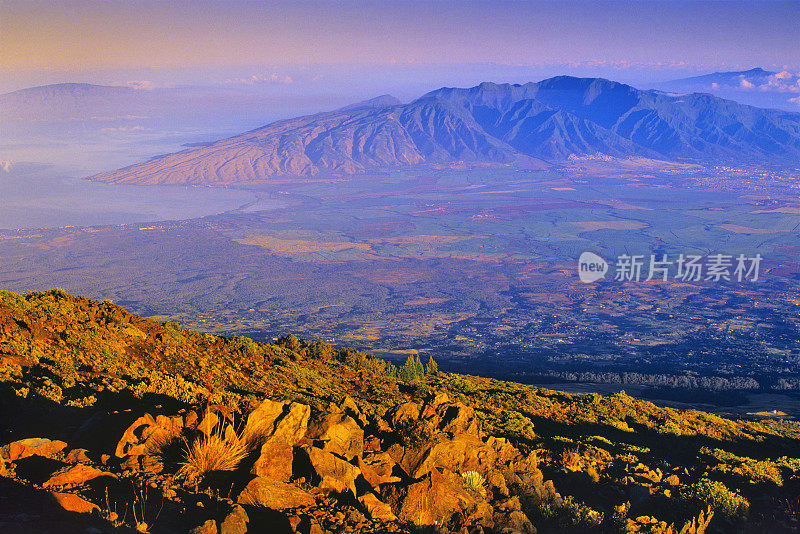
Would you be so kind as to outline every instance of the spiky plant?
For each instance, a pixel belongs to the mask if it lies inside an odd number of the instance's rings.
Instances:
[[[209,473],[217,471],[233,471],[248,454],[248,449],[245,443],[240,439],[229,425],[221,424],[215,430],[207,435],[203,434],[196,438],[190,445],[187,441],[184,447],[184,460],[180,462],[180,468],[177,475],[184,477],[188,481],[196,483]]]
[[[464,485],[468,488],[482,494],[485,490],[484,485],[484,479],[478,472],[474,471],[467,471],[461,474]]]

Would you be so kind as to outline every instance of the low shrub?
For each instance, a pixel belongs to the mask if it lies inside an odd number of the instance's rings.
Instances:
[[[737,492],[729,489],[721,482],[704,478],[693,484],[682,487],[679,493],[681,500],[688,505],[704,509],[708,506],[715,512],[729,519],[745,519],[749,511],[749,502]]]

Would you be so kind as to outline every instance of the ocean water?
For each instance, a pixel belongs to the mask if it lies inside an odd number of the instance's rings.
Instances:
[[[252,206],[264,211],[281,204],[277,201],[247,191],[221,187],[139,186],[96,183],[85,178],[103,171],[122,167],[146,160],[154,156],[184,149],[187,143],[217,139],[231,132],[216,132],[211,124],[203,127],[177,125],[162,121],[145,122],[142,130],[113,128],[112,133],[90,121],[78,123],[62,122],[45,123],[32,130],[29,123],[4,125],[0,133],[0,230],[69,226],[91,226],[192,219]]]
[[[251,204],[257,200],[261,210],[270,208],[269,200],[259,199],[250,192],[235,189],[202,187],[112,185],[93,182],[79,176],[71,176],[50,167],[35,165],[23,165],[6,171],[0,170],[0,230],[71,226],[89,226],[190,219],[229,211]]]

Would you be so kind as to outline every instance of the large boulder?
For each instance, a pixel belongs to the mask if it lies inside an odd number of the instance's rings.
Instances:
[[[119,478],[115,474],[103,471],[94,467],[84,464],[77,464],[77,465],[66,467],[52,474],[48,480],[43,483],[44,488],[52,487],[75,486],[80,485],[100,477],[106,476],[114,478]]]
[[[397,521],[397,516],[392,511],[390,506],[386,503],[380,500],[375,494],[370,492],[362,496],[358,499],[361,504],[364,508],[371,519],[377,521],[382,521],[386,522],[391,521]]]
[[[259,457],[254,464],[251,473],[261,477],[270,477],[276,480],[287,482],[291,477],[294,457],[294,446],[303,438],[306,433],[310,416],[310,406],[297,403],[282,403],[266,400],[249,415],[243,434],[243,439],[252,443],[262,443]]]
[[[202,524],[189,530],[187,534],[218,534],[217,522],[213,519],[208,519]]]
[[[155,418],[148,413],[146,413],[134,421],[124,432],[115,449],[115,455],[120,458],[127,456],[139,456],[153,453],[180,435],[184,427],[184,418],[180,415],[169,417],[160,415]]]
[[[316,416],[311,422],[308,427],[306,438],[312,441],[321,448],[350,460],[362,454],[364,447],[364,432],[355,419],[342,412],[325,412]]]
[[[284,482],[288,482],[292,475],[293,461],[293,446],[290,444],[280,439],[270,439],[262,445],[259,456],[252,468],[251,473],[261,477],[267,477]]]
[[[416,403],[408,400],[408,402],[402,403],[396,406],[387,412],[385,419],[388,420],[393,428],[401,427],[419,419],[421,407]]]
[[[461,476],[447,470],[431,470],[422,480],[404,488],[395,488],[387,493],[400,520],[420,526],[447,525],[453,520],[462,520],[467,518],[483,524],[492,523],[491,508],[478,493],[465,487]]]
[[[311,446],[303,449],[307,457],[311,472],[312,483],[324,493],[335,493],[339,494],[350,492],[355,496],[355,480],[361,473],[358,467],[327,451]]]
[[[245,488],[239,495],[237,500],[239,504],[258,506],[263,506],[276,510],[295,508],[303,506],[311,506],[315,504],[314,497],[309,493],[293,485],[264,477],[257,477],[249,482]]]
[[[345,398],[341,405],[341,409],[357,421],[361,427],[366,427],[369,422],[367,417],[361,410],[350,396],[345,396]]]
[[[310,406],[293,402],[278,402],[267,399],[262,402],[248,417],[242,433],[244,439],[252,442],[265,441],[269,439],[280,440],[292,445],[300,441],[306,433],[310,416]]]
[[[447,469],[451,471],[478,470],[478,455],[484,448],[484,443],[477,437],[469,435],[460,435],[451,440],[444,435],[440,436],[431,441],[406,447],[393,447],[389,450],[393,460],[397,462],[408,476],[413,479],[420,478],[437,467]]]
[[[248,415],[242,435],[246,437],[266,436],[271,435],[274,431],[274,424],[283,415],[288,403],[284,402],[279,402],[265,399]]]
[[[68,446],[66,442],[44,438],[27,438],[10,443],[4,446],[0,450],[0,455],[7,460],[12,462],[32,456],[39,456],[47,458],[52,458]]]
[[[418,479],[435,468],[443,468],[455,472],[476,471],[486,477],[497,469],[507,478],[511,473],[536,468],[536,464],[530,461],[505,439],[490,437],[485,440],[474,434],[457,434],[451,437],[448,433],[439,433],[426,442],[406,446],[394,445],[389,448],[388,453],[410,478]]]
[[[396,464],[388,452],[378,451],[372,451],[364,454],[363,457],[358,457],[358,466],[364,479],[374,488],[378,488],[382,484],[396,482],[402,480],[398,477],[393,475],[393,471]]]
[[[442,432],[452,435],[467,434],[478,436],[482,435],[480,421],[472,408],[459,402],[452,402],[445,393],[441,393],[421,407],[413,402],[407,402],[397,405],[387,413],[386,418],[392,428],[396,429],[411,425],[421,425],[430,436]]]
[[[441,393],[423,407],[419,417],[432,429],[451,434],[469,434],[477,436],[481,436],[481,424],[473,409],[459,402],[452,402],[445,393]]]
[[[60,507],[67,511],[78,513],[90,513],[100,510],[99,506],[77,495],[68,493],[51,493],[51,496]]]
[[[220,522],[219,529],[219,534],[246,534],[248,530],[248,525],[249,519],[248,515],[242,506],[238,504],[235,504],[225,518]]]

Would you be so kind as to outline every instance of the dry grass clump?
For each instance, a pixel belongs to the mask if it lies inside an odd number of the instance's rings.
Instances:
[[[184,477],[188,481],[197,482],[209,473],[219,471],[233,471],[248,454],[249,450],[245,442],[237,436],[230,425],[220,424],[216,430],[207,434],[203,434],[196,438],[190,445],[187,441],[184,448],[184,460],[180,462],[180,468],[177,475]]]

